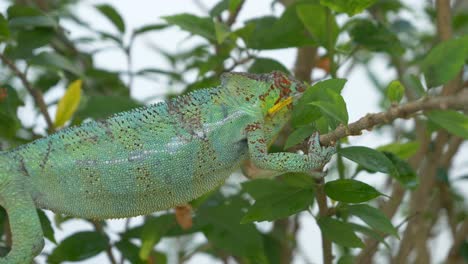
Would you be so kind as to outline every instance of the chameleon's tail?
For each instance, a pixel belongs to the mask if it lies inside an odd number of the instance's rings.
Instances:
[[[31,263],[34,256],[38,254],[42,249],[44,244],[42,231],[40,223],[33,200],[25,188],[25,183],[21,177],[25,177],[17,172],[9,159],[4,154],[0,153],[0,205],[6,210],[9,220],[12,237],[12,243],[10,251],[5,258],[0,258],[0,264],[20,264]]]

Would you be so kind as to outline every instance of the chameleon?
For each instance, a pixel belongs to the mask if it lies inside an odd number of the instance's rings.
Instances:
[[[7,211],[12,237],[12,246],[8,254],[0,260],[0,264],[30,263],[36,255],[40,253],[44,244],[42,231],[36,208],[48,209],[56,213],[82,218],[97,219],[123,218],[144,215],[182,205],[222,185],[229,175],[240,167],[242,162],[250,160],[257,168],[279,172],[309,172],[321,168],[329,161],[336,149],[332,146],[321,146],[317,132],[309,140],[309,150],[307,154],[284,152],[268,153],[268,147],[274,140],[288,120],[295,105],[306,89],[306,85],[281,72],[273,72],[268,74],[226,73],[221,76],[221,86],[209,89],[202,89],[155,104],[116,114],[104,120],[84,122],[79,126],[62,129],[55,133],[8,151],[0,152],[0,205]]]

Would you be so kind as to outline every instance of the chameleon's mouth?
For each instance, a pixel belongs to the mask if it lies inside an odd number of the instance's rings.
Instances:
[[[282,100],[274,105],[269,109],[268,108],[268,113],[270,116],[275,114],[275,113],[279,111],[283,108],[289,105],[293,102],[293,96],[290,96],[283,100]]]

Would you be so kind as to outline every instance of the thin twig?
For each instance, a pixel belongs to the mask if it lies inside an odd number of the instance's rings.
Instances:
[[[230,27],[234,24],[245,2],[245,0],[242,0],[238,5],[236,9],[232,12],[229,13],[229,16],[226,21],[226,24]]]
[[[234,61],[233,65],[232,65],[228,68],[223,71],[227,72],[230,72],[234,70],[237,66],[242,65],[250,61],[255,58],[253,55],[247,55],[249,56]]]
[[[17,68],[15,64],[4,55],[5,54],[0,53],[0,59],[21,81],[24,87],[26,88],[33,98],[40,111],[44,117],[48,127],[49,132],[54,132],[55,130],[52,120],[48,112],[47,107],[43,98],[41,91],[34,89],[27,79],[26,75]]]

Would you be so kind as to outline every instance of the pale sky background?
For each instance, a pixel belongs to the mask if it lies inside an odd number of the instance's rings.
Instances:
[[[91,6],[100,3],[108,3],[115,7],[124,18],[128,32],[143,25],[163,22],[160,17],[179,13],[206,14],[191,0],[153,1],[145,1],[141,0],[125,1],[109,0],[107,1],[82,1],[75,10],[79,17],[91,24],[97,29],[105,31],[116,32],[115,28]],[[188,34],[175,27],[145,35],[136,41],[133,50],[133,64],[134,70],[150,67],[164,68],[168,66],[163,58],[150,49],[149,44],[153,43],[167,51],[185,50],[201,40],[197,37],[192,37],[187,41]],[[354,121],[368,113],[379,111],[379,96],[368,79],[365,72],[362,68],[357,67],[348,77],[348,81],[343,91],[343,96],[347,104],[350,122]],[[294,263],[322,263],[320,234],[314,219],[310,214],[303,213],[301,219],[301,228],[299,232],[299,248],[303,257],[299,256],[295,258]],[[144,101],[145,99],[164,94],[168,87],[163,87],[161,83],[150,82],[143,79],[135,79],[131,93],[133,98]],[[242,21],[259,16],[271,14],[271,0],[247,0],[235,26],[242,26]],[[110,70],[123,70],[127,67],[125,57],[118,51],[110,49],[98,54],[95,59],[97,65]],[[392,141],[388,134],[364,131],[362,136],[350,138],[350,144],[373,147],[386,144]],[[91,226],[80,220],[72,220],[62,225],[61,230],[56,230],[56,239],[60,240],[78,231],[92,230]],[[271,57],[280,61],[289,68],[293,66],[296,49],[283,49],[279,50],[261,52],[262,57]],[[386,67],[386,62],[380,54],[372,63],[372,68],[383,79],[388,82],[395,78],[395,72]],[[445,255],[450,244],[445,240],[451,237],[444,234],[441,239],[434,242],[437,249],[434,253],[438,260]],[[361,174],[358,178],[378,188],[382,185],[383,175],[376,174],[370,175]],[[156,247],[162,250],[176,247],[183,243],[184,239],[165,239]],[[462,161],[461,154],[455,161],[455,167],[459,170],[456,175],[466,174],[468,170],[466,159]],[[72,23],[61,23],[64,27],[70,30],[72,39],[81,36],[86,33],[76,28]],[[123,230],[124,220],[113,220],[108,222],[110,230],[114,233]],[[44,97],[49,101],[62,97],[64,91],[63,87],[58,87]],[[220,263],[205,255],[190,259],[190,263]],[[101,254],[80,263],[109,263],[105,254]],[[404,2],[416,10],[421,10],[425,1],[410,0]],[[23,123],[29,124],[35,122],[28,113],[30,109],[26,109],[21,111]],[[417,27],[431,30],[422,18],[424,14],[420,12],[421,16],[411,22],[418,22]],[[209,8],[219,1],[201,0],[199,1]],[[273,13],[279,15],[284,10],[280,5],[276,5]],[[53,246],[50,242],[46,242],[46,251],[49,252]],[[268,229],[271,225],[267,223],[260,223],[262,228]],[[468,154],[468,146],[465,142],[463,146],[463,152]],[[138,224],[142,218],[135,218],[131,223]],[[203,241],[203,235],[197,235],[197,241]],[[0,10],[5,10],[6,5],[2,2],[0,6]],[[52,107],[48,110],[54,115],[56,109]],[[39,257],[40,262],[45,264],[45,258]],[[405,13],[401,16],[410,17],[409,13]],[[468,188],[458,187],[465,190],[465,196]],[[116,234],[111,239],[119,239]]]

